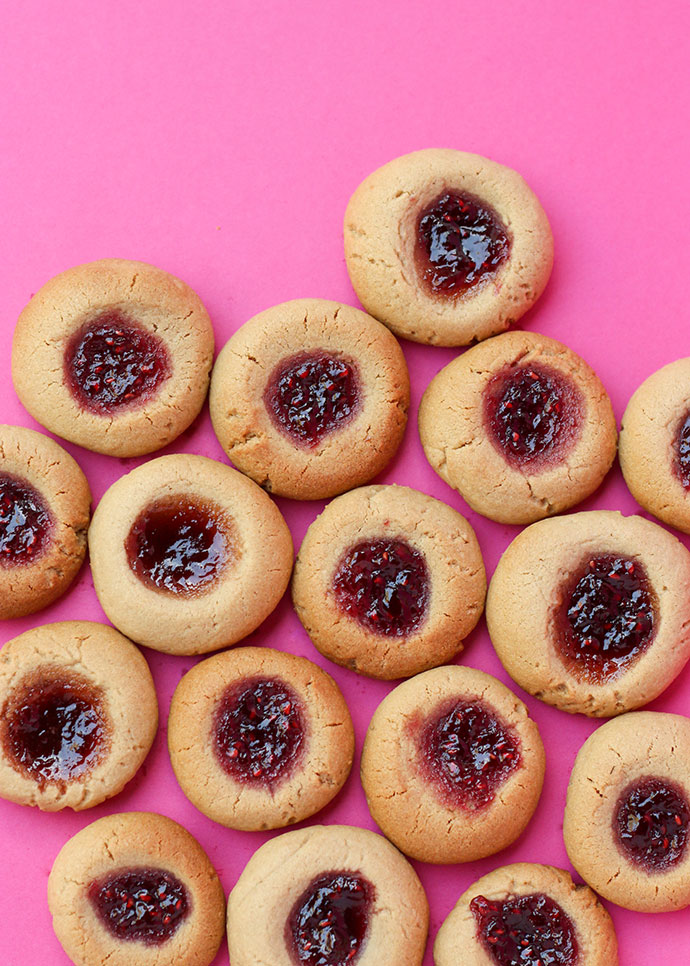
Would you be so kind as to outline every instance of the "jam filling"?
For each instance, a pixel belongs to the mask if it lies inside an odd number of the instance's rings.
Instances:
[[[162,592],[176,595],[193,596],[205,592],[229,564],[232,553],[228,522],[220,509],[210,503],[184,496],[161,499],[147,506],[136,518],[125,541],[125,547],[130,568],[145,585]]]
[[[161,869],[143,868],[135,868],[122,871],[115,875],[91,884],[87,895],[106,929],[119,940],[142,942],[147,945],[159,945],[171,939],[189,913],[191,903],[185,886],[172,874]]]
[[[637,660],[652,642],[656,623],[656,598],[644,568],[640,563],[629,558],[607,555],[592,558],[565,587],[556,622],[558,647],[573,671],[586,678],[600,681],[628,667]]]
[[[242,783],[272,785],[287,777],[298,760],[303,747],[305,735],[304,713],[300,702],[290,687],[280,680],[257,677],[253,679],[246,679],[230,686],[223,695],[215,713],[213,729],[213,742],[216,755],[222,767],[234,779]]]
[[[686,489],[690,488],[690,411],[682,420],[680,425],[675,443],[675,470],[682,484]]]
[[[1,472],[0,477],[0,566],[29,564],[39,557],[49,544],[54,524],[52,515],[43,498],[28,482]]]
[[[335,597],[341,610],[353,617],[368,630],[379,635],[400,637],[411,633],[419,627],[426,617],[430,594],[429,574],[424,556],[402,540],[380,540],[371,542],[364,541],[350,548],[338,564],[333,580]]]
[[[493,445],[511,465],[519,468],[523,466],[533,471],[562,458],[573,446],[579,434],[582,420],[583,404],[580,392],[569,379],[550,367],[542,365],[528,366],[511,364],[498,372],[490,379],[484,392],[484,422]]]
[[[556,902],[544,894],[538,893],[520,896],[509,896],[504,900],[491,900],[479,895],[471,901],[470,908],[477,924],[478,937],[495,966],[575,966],[579,960],[579,949],[573,922]]]
[[[510,254],[511,241],[506,227],[494,209],[485,202],[468,193],[458,194],[448,192],[439,196],[418,215],[416,257],[420,274],[432,294],[453,297],[463,294],[486,279],[495,275]]]
[[[313,880],[293,906],[286,924],[286,943],[296,966],[349,966],[357,961],[366,939],[375,896],[375,889],[368,880],[356,873],[339,871],[326,873]]]
[[[622,851],[631,862],[652,872],[661,872],[678,863],[685,855],[690,819],[690,806],[684,792],[676,785],[664,779],[649,778],[632,784],[621,794],[615,811],[613,825]]]
[[[278,429],[299,445],[316,447],[323,438],[349,421],[359,408],[360,392],[358,372],[353,361],[320,352],[299,354],[283,360],[272,373],[264,393],[264,402],[270,417]]]
[[[427,780],[434,783],[452,805],[472,810],[483,808],[492,801],[498,789],[521,764],[518,736],[494,712],[480,702],[451,699],[447,705],[426,723],[421,732],[419,744],[422,768]]]

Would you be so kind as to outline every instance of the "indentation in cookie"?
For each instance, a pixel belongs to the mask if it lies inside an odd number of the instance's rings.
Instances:
[[[6,473],[0,473],[0,566],[8,566],[30,564],[42,554],[50,542],[54,526],[53,516],[41,494],[25,480]]]
[[[350,966],[356,962],[365,944],[375,897],[375,887],[361,874],[348,871],[330,871],[315,878],[296,901],[287,920],[285,934],[286,944],[295,966]]]
[[[652,873],[661,872],[677,864],[685,855],[690,818],[690,807],[687,796],[679,786],[666,779],[650,777],[632,783],[622,793],[615,808],[613,823],[615,836],[623,853],[630,861]]]
[[[510,895],[502,900],[490,900],[483,896],[477,896],[470,902],[470,908],[477,924],[477,936],[495,966],[575,966],[579,960],[579,949],[574,924],[558,903],[543,893],[534,893],[520,896]]]
[[[681,483],[686,489],[690,488],[690,411],[681,418],[674,445],[675,454],[674,467],[676,473]]]
[[[171,939],[189,913],[190,901],[186,888],[174,875],[162,869],[146,868],[125,869],[91,884],[88,890],[89,899],[106,929],[119,940],[140,942],[149,945],[159,945]]]

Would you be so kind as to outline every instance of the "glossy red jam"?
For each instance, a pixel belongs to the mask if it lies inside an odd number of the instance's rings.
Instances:
[[[686,489],[690,488],[690,412],[685,415],[681,421],[675,443],[675,469],[679,479],[682,484]]]
[[[193,596],[208,590],[229,563],[232,556],[229,524],[221,510],[210,503],[188,496],[164,498],[147,506],[136,518],[126,539],[125,546],[130,568],[145,585],[165,593],[186,596]]]
[[[66,382],[79,405],[85,409],[100,415],[111,413],[143,402],[154,394],[171,373],[171,365],[167,349],[160,338],[142,327],[119,310],[110,309],[103,312],[72,336],[67,345],[64,357],[64,370]]]
[[[416,257],[419,271],[431,294],[454,297],[461,295],[488,278],[493,277],[510,255],[511,241],[506,227],[494,209],[482,200],[468,193],[459,194],[447,192],[439,196],[418,215]]]
[[[43,497],[28,482],[5,473],[0,473],[0,566],[8,566],[30,564],[41,555],[50,542],[54,527],[53,517]]]
[[[283,360],[272,372],[264,393],[264,403],[271,419],[278,429],[299,445],[315,447],[329,434],[346,424],[359,409],[360,401],[359,377],[354,361],[319,352],[315,353],[302,353]]]
[[[628,786],[620,796],[614,815],[614,832],[617,836],[619,846],[629,860],[653,873],[663,871],[677,864],[685,856],[690,818],[690,807],[687,796],[680,787],[665,779],[645,778]]]
[[[356,962],[365,944],[375,896],[374,886],[360,874],[342,871],[326,873],[313,880],[293,906],[286,924],[286,942],[295,966],[350,966]]]
[[[479,895],[471,901],[470,908],[476,922],[478,938],[493,963],[497,966],[575,966],[580,963],[579,948],[574,924],[558,903],[541,893],[518,896],[512,895],[503,900],[491,900]]]
[[[214,749],[220,764],[233,779],[245,783],[272,786],[288,776],[299,759],[305,736],[305,716],[301,703],[291,688],[281,680],[258,677],[241,681],[226,690],[215,713],[213,732]]]
[[[561,605],[557,613],[555,629],[558,647],[572,670],[580,676],[597,681],[605,679],[630,666],[652,643],[656,625],[656,598],[642,563],[629,558],[601,555],[590,559],[563,588]]]
[[[402,540],[379,540],[372,542],[364,541],[353,546],[345,554],[337,566],[333,579],[333,590],[340,609],[354,618],[372,633],[388,636],[404,636],[417,630],[426,617],[430,595],[429,576],[425,558],[421,553]]]
[[[185,886],[170,872],[155,868],[134,868],[123,870],[114,875],[90,884],[88,892],[89,899],[106,929],[119,940],[138,942],[148,945],[161,945],[172,938],[190,911],[190,900]]]

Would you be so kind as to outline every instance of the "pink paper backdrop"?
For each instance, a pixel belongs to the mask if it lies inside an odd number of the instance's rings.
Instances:
[[[202,296],[214,321],[219,345],[253,313],[291,297],[320,296],[355,303],[342,256],[341,220],[349,194],[365,175],[390,158],[423,146],[450,146],[482,153],[519,169],[536,189],[553,223],[557,263],[549,289],[524,325],[567,342],[593,365],[610,391],[618,418],[635,387],[657,367],[690,352],[686,311],[689,264],[687,194],[690,7],[680,1],[592,0],[547,4],[534,0],[477,4],[450,2],[209,0],[205,3],[117,0],[46,3],[28,0],[5,10],[0,55],[4,148],[0,157],[2,294],[0,394],[2,421],[36,427],[15,398],[8,375],[13,321],[32,293],[49,277],[72,264],[105,256],[142,258],[184,277]],[[207,820],[178,792],[165,747],[165,723],[172,690],[193,661],[147,653],[156,679],[162,716],[160,735],[142,771],[119,798],[89,812],[48,815],[0,801],[0,961],[11,966],[69,963],[53,935],[45,899],[46,879],[55,855],[69,836],[104,813],[133,809],[157,809],[189,827],[208,851],[228,891],[265,835],[233,833]],[[579,746],[596,725],[525,698],[547,743],[548,767],[543,797],[533,822],[514,848],[484,862],[447,868],[418,867],[432,907],[431,939],[464,887],[496,865],[521,859],[569,866],[562,842],[562,816],[568,773]],[[690,911],[644,917],[610,906],[620,939],[622,965],[690,961]],[[286,600],[247,644],[268,644],[310,657],[333,673],[351,704],[360,749],[369,717],[390,687],[333,667],[316,654]],[[405,344],[413,378],[413,414],[401,453],[380,480],[410,484],[468,513],[461,499],[436,477],[424,460],[413,417],[423,388],[454,352]],[[87,567],[69,596],[39,616],[2,625],[0,643],[38,623],[70,618],[103,619]],[[320,820],[371,826],[356,770],[342,794]],[[89,476],[96,498],[136,461],[111,460],[67,445]],[[516,531],[468,514],[481,540],[489,574]],[[222,457],[206,412],[171,450]],[[462,659],[511,683],[496,659],[482,621]],[[637,509],[616,468],[587,508]],[[297,543],[322,507],[279,501]],[[688,672],[652,707],[684,714],[690,695]],[[214,966],[228,964],[223,949]]]

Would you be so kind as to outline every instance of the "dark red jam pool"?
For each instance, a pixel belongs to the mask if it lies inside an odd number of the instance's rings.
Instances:
[[[418,215],[417,228],[416,258],[419,271],[431,294],[454,297],[463,294],[487,278],[493,276],[510,255],[511,241],[506,227],[494,209],[481,199],[466,193],[462,195],[446,192],[438,197]]]
[[[41,555],[50,542],[54,526],[53,517],[42,496],[26,481],[5,473],[0,473],[0,566],[8,566],[30,564]]]
[[[508,896],[505,900],[497,901],[478,896],[471,901],[470,908],[477,924],[477,933],[482,945],[496,966],[576,966],[580,961],[578,944],[574,924],[570,918],[556,902],[544,894],[538,893],[519,896]]]
[[[88,890],[89,899],[106,929],[119,940],[140,942],[149,945],[159,945],[171,939],[189,913],[191,903],[185,886],[172,874],[161,869],[147,868],[131,868],[93,883]]]
[[[340,609],[354,618],[369,631],[380,635],[401,637],[417,630],[426,617],[430,593],[429,573],[424,556],[404,541],[398,539],[359,542],[348,550],[338,564],[333,579],[333,590]]]
[[[678,431],[678,433],[675,443],[675,469],[681,483],[686,489],[690,488],[690,412],[682,418]]]
[[[360,874],[344,871],[326,872],[314,880],[293,905],[286,924],[286,943],[296,966],[350,966],[356,962],[365,943],[375,896],[374,886]]]
[[[75,399],[83,409],[102,415],[141,403],[151,397],[172,372],[168,352],[160,338],[140,326],[118,310],[110,309],[101,313],[72,336],[67,345],[64,357],[64,370],[67,383]]]
[[[359,410],[360,398],[359,376],[355,364],[350,360],[320,352],[316,353],[302,353],[283,360],[274,370],[270,377],[264,393],[264,403],[271,419],[278,429],[299,445],[316,447],[324,437],[345,424]]]
[[[642,564],[629,558],[604,555],[589,559],[562,589],[562,602],[556,614],[555,633],[558,648],[572,670],[584,678],[601,681],[626,668],[636,661],[652,642],[656,624],[656,597]]]
[[[484,391],[484,423],[493,445],[511,465],[535,471],[563,458],[575,443],[579,435],[582,421],[583,405],[581,393],[571,380],[552,368],[541,364],[532,366],[511,364],[496,373],[489,381]]]
[[[618,801],[613,820],[614,831],[623,854],[633,863],[653,873],[663,871],[677,864],[685,855],[690,819],[690,807],[687,796],[680,787],[671,781],[650,777],[633,783],[624,790]]]
[[[422,729],[419,741],[421,768],[427,779],[438,788],[452,805],[476,811],[489,804],[502,784],[521,764],[520,743],[516,733],[488,707],[479,702],[451,699]]]
[[[224,770],[235,780],[245,783],[270,786],[287,777],[300,757],[305,737],[305,718],[301,703],[291,688],[280,680],[257,677],[241,681],[226,690],[216,710],[213,729],[213,740],[216,756]]]
[[[134,521],[125,542],[125,547],[130,567],[144,584],[164,593],[187,596],[193,596],[205,592],[228,565],[233,554],[229,523],[220,509],[212,504],[190,496],[164,498],[144,508]]]

